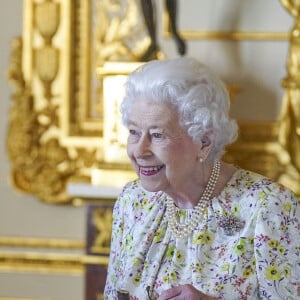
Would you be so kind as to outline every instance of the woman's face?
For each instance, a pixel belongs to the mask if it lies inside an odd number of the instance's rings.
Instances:
[[[191,137],[180,127],[177,111],[170,105],[144,100],[135,102],[130,114],[128,125],[129,133],[127,147],[127,152],[132,164],[140,178],[142,186],[147,190],[152,191],[163,191],[169,193],[173,193],[182,190],[196,173],[197,157],[199,153],[199,145],[194,144]]]

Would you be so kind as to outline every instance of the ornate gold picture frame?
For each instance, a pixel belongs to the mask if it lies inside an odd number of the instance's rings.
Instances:
[[[12,168],[12,177],[14,185],[20,190],[34,195],[45,203],[58,204],[72,203],[73,197],[68,194],[66,187],[71,181],[85,181],[90,182],[92,171],[101,169],[112,173],[116,171],[125,181],[134,174],[126,158],[124,134],[118,122],[118,103],[124,78],[130,72],[140,63],[139,58],[149,43],[141,17],[135,0],[119,1],[93,0],[24,0],[24,21],[22,38],[15,39],[12,44],[11,66],[9,72],[9,78],[14,86],[13,103],[10,114],[10,121],[7,140],[7,146]],[[238,141],[229,148],[225,159],[239,164],[243,167],[257,171],[280,181],[299,193],[300,148],[299,73],[299,39],[297,32],[300,20],[300,6],[297,1],[281,0],[282,4],[295,19],[295,24],[290,36],[290,51],[287,67],[287,76],[283,83],[285,92],[282,116],[280,121],[253,124],[241,123],[241,135]]]

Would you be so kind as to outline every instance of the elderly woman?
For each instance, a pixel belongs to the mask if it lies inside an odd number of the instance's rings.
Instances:
[[[225,146],[235,140],[237,133],[237,124],[228,116],[229,100],[227,91],[223,84],[208,68],[191,58],[179,58],[169,60],[149,62],[130,75],[126,83],[125,96],[121,108],[124,123],[129,131],[127,151],[133,166],[138,175],[138,179],[127,184],[115,204],[110,258],[104,299],[122,299],[168,299],[300,299],[300,214],[299,203],[295,195],[286,188],[262,176],[221,161]]]

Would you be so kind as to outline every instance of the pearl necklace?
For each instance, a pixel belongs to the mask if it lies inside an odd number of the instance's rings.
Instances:
[[[181,238],[186,236],[193,232],[196,227],[199,223],[205,210],[208,206],[212,195],[219,177],[220,171],[220,161],[216,160],[213,167],[209,180],[202,195],[197,204],[192,210],[192,214],[188,221],[184,223],[177,222],[176,212],[176,208],[174,203],[172,199],[168,197],[166,203],[167,206],[166,215],[170,228],[173,233],[177,238]]]

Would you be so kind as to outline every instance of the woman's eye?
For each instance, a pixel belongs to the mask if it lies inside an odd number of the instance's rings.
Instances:
[[[135,142],[139,140],[140,136],[140,132],[134,129],[129,129],[128,141]]]
[[[157,138],[158,139],[162,138],[162,134],[160,133],[153,133],[151,134],[153,138]]]
[[[130,135],[137,135],[137,131],[133,129],[130,129],[129,132]]]

